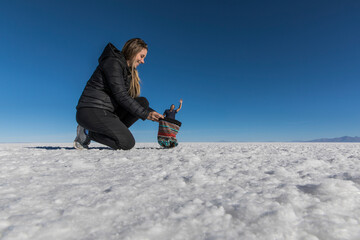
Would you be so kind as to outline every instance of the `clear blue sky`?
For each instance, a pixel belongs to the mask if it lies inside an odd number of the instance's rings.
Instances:
[[[161,113],[173,103],[177,105],[180,98],[184,100],[183,108],[177,117],[183,124],[179,137],[179,141],[280,141],[305,140],[324,137],[360,136],[360,1],[317,1],[252,1],[123,1],[119,0],[85,1],[33,1],[5,0],[0,3],[0,83],[0,142],[72,142],[76,134],[75,107],[85,85],[97,65],[97,60],[106,44],[110,42],[121,49],[126,40],[135,37],[143,38],[149,45],[149,52],[144,64],[138,68],[142,82],[142,95],[148,98],[152,108]],[[157,124],[149,121],[139,121],[131,128],[138,141],[156,141]]]

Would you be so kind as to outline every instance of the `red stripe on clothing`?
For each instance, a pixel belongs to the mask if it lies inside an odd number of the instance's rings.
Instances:
[[[165,136],[176,137],[176,135],[175,134],[167,133],[161,132],[163,133],[158,133],[159,136]]]

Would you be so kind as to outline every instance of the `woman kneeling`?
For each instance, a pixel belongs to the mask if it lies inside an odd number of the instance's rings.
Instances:
[[[74,147],[78,149],[88,148],[91,140],[95,141],[115,149],[129,150],[135,146],[135,140],[128,128],[140,118],[144,120],[148,119],[157,122],[164,117],[149,107],[149,103],[146,98],[140,96],[140,80],[138,76],[137,67],[144,62],[148,49],[147,44],[142,40],[138,38],[128,40],[120,52],[113,44],[108,43],[98,60],[99,64],[87,83],[79,100],[77,107],[76,119],[78,123],[77,131],[77,135],[74,141]]]

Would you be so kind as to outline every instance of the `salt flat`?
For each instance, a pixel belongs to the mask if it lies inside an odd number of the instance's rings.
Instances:
[[[360,144],[344,143],[180,143],[176,149],[162,149],[155,143],[139,143],[130,151],[114,151],[92,144],[90,150],[74,150],[70,144],[0,144],[0,239],[161,239],[337,239],[360,239]]]

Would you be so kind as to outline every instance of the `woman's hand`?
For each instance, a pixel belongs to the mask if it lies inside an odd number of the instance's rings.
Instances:
[[[158,122],[160,120],[158,119],[163,119],[164,117],[164,116],[160,114],[155,111],[151,111],[153,112],[150,112],[147,118],[149,120]]]

